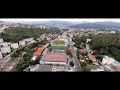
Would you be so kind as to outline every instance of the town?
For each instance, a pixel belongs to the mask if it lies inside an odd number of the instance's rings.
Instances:
[[[98,41],[95,42],[96,38],[96,36],[102,37],[107,35],[111,35],[113,36],[117,34],[119,34],[119,32],[114,30],[105,30],[87,29],[81,28],[77,29],[73,28],[63,28],[45,25],[39,25],[35,26],[18,24],[9,24],[7,23],[6,27],[5,24],[0,27],[4,28],[1,32],[1,33],[5,33],[4,29],[7,28],[16,28],[18,27],[31,29],[32,28],[48,29],[50,29],[54,28],[59,29],[59,32],[55,33],[45,33],[41,34],[38,38],[31,37],[22,39],[17,42],[10,42],[12,41],[7,42],[8,39],[4,40],[4,38],[0,38],[0,71],[19,72],[19,71],[26,72],[109,72],[120,71],[120,64],[113,56],[108,53],[103,51],[99,51],[99,48],[96,49],[96,47],[94,43],[98,43],[96,42]],[[96,54],[97,49],[98,51]],[[116,55],[116,53],[113,54]]]

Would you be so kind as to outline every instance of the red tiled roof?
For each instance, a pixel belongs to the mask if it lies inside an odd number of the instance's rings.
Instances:
[[[39,47],[33,55],[34,56],[40,56],[42,53],[44,49],[45,48],[41,47],[40,48]]]
[[[81,55],[79,55],[80,60],[81,59],[83,59],[85,58]]]
[[[67,61],[67,57],[66,53],[50,53],[50,52],[46,54],[44,58],[45,61],[54,62],[66,62]]]
[[[80,52],[83,53],[87,53],[87,50],[85,49],[80,49]]]
[[[96,58],[92,55],[89,53],[88,52],[88,56],[91,60],[96,61]]]

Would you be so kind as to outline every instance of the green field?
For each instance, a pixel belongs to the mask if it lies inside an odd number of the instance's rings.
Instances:
[[[67,46],[51,46],[52,49],[55,49],[66,50]]]
[[[58,40],[56,40],[52,43],[55,45],[64,45],[64,41]]]

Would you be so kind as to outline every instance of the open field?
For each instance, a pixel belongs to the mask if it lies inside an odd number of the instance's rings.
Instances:
[[[56,49],[65,50],[67,49],[67,46],[51,46],[52,49]]]
[[[53,45],[64,45],[64,41],[59,40],[55,40],[53,43]]]

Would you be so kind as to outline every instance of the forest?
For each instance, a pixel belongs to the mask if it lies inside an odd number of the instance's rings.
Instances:
[[[112,57],[119,61],[120,61],[120,34],[116,33],[118,34],[111,34],[97,35],[92,37],[92,42],[90,44],[92,50],[94,50],[94,53],[100,55],[107,55]]]
[[[59,34],[61,31],[60,30],[55,28],[47,29],[34,28],[30,28],[18,27],[10,27],[4,30],[5,32],[0,33],[0,38],[3,38],[5,40],[3,41],[10,42],[17,42],[23,39],[32,37],[35,38],[39,38],[42,34],[46,33],[46,34],[50,33],[51,34]]]

